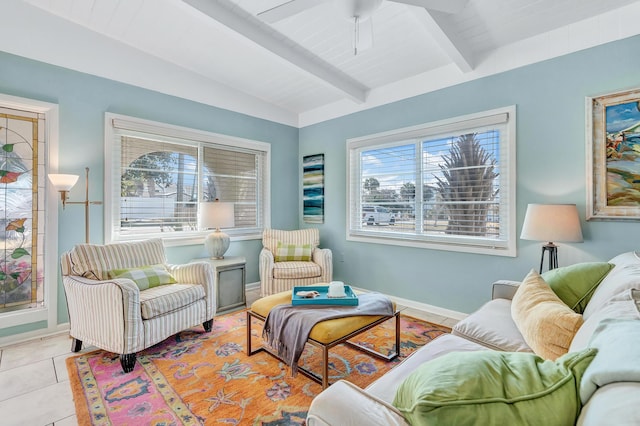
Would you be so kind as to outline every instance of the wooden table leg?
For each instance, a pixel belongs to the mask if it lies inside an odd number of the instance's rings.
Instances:
[[[247,342],[246,352],[249,357],[251,354],[251,332],[252,320],[251,315],[249,310],[247,310],[246,315],[246,322]]]
[[[400,344],[400,328],[401,330],[400,323],[400,317],[399,313],[395,313],[395,332],[396,356],[400,356],[401,355]]]
[[[322,390],[326,389],[329,385],[329,350],[328,346],[324,345],[323,344],[322,350],[323,348],[323,367],[322,372],[323,370],[322,379]]]

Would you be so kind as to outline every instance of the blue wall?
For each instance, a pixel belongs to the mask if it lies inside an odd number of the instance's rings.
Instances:
[[[346,241],[346,139],[515,104],[517,108],[517,232],[519,236],[527,203],[576,203],[580,212],[585,242],[581,244],[560,244],[559,257],[560,266],[581,261],[607,260],[620,252],[639,249],[640,224],[631,222],[586,222],[585,97],[640,86],[640,37],[635,37],[408,99],[303,128],[300,132],[300,156],[325,153],[325,223],[320,226],[323,245],[334,249],[334,277],[350,284],[461,312],[471,312],[490,298],[492,282],[498,279],[522,279],[531,268],[539,268],[541,244],[529,241],[518,241],[518,254],[515,258],[472,254]]]
[[[298,224],[297,181],[290,178],[298,174],[298,129],[245,115],[85,74],[0,52],[0,93],[59,104],[59,172],[84,175],[84,167],[90,167],[90,200],[102,200],[104,183],[104,113],[109,112],[271,143],[272,188],[279,188],[272,191],[272,227],[291,230]],[[59,252],[69,250],[75,243],[84,242],[83,209],[70,207],[59,213]],[[258,282],[258,255],[262,245],[260,240],[232,242],[228,255],[241,255],[247,258],[247,282]],[[203,245],[167,248],[169,262],[178,263],[206,256]],[[103,243],[103,213],[101,205],[91,208],[91,243]],[[69,321],[63,290],[60,283],[58,294],[58,323]],[[80,185],[72,191],[71,199],[84,199],[84,185]],[[7,334],[13,334],[33,329],[32,327],[13,327]],[[60,253],[53,253],[57,259]]]
[[[640,86],[640,36],[569,55],[325,122],[298,130],[294,128],[0,52],[0,93],[55,103],[60,107],[60,172],[82,174],[85,166],[91,167],[91,200],[103,200],[104,112],[110,112],[272,143],[272,227],[286,229],[308,226],[302,222],[299,176],[302,155],[324,153],[326,174],[325,224],[320,225],[322,246],[334,250],[334,276],[350,284],[457,311],[470,312],[489,299],[491,282],[500,278],[520,279],[539,262],[540,243],[519,241],[518,256],[514,258],[460,253],[346,241],[346,163],[346,139],[514,104],[517,108],[517,218],[519,234],[527,203],[576,203],[583,217],[584,244],[562,244],[559,255],[561,265],[580,261],[606,260],[623,251],[638,249],[639,224],[632,222],[584,222],[586,191],[584,97]],[[82,210],[70,208],[59,214],[59,252],[67,250],[84,238]],[[262,243],[258,240],[232,242],[228,255],[247,256],[247,282],[258,281],[257,258]],[[205,256],[204,247],[197,245],[168,248],[169,261],[177,263]],[[103,208],[95,206],[90,213],[92,242],[103,242]],[[67,322],[67,312],[61,284],[58,295],[59,323]],[[11,328],[10,335],[39,327],[35,325]],[[83,194],[76,192],[71,197],[80,199]]]

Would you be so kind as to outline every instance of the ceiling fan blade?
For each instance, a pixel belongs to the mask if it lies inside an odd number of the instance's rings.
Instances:
[[[454,14],[460,12],[466,5],[468,2],[468,0],[388,0],[393,2],[417,6],[436,11]]]
[[[259,13],[257,15],[261,20],[267,23],[274,23],[297,14],[306,10],[327,2],[331,0],[291,0],[280,5]]]

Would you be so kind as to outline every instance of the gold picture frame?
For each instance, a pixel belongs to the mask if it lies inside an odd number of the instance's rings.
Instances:
[[[587,180],[587,220],[640,220],[640,88],[586,98]]]

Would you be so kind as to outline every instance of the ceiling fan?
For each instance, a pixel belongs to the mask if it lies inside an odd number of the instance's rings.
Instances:
[[[343,16],[354,23],[353,43],[355,55],[359,50],[363,50],[372,46],[372,27],[370,17],[380,6],[383,0],[290,0],[282,4],[257,14],[262,21],[269,23],[275,23],[322,4],[333,2]],[[419,7],[434,11],[448,13],[457,13],[465,6],[468,0],[385,0]]]

